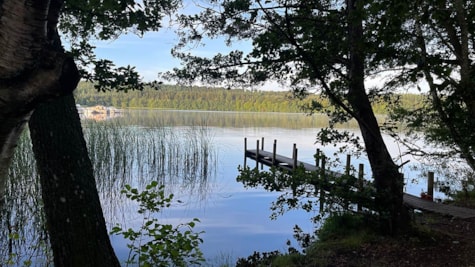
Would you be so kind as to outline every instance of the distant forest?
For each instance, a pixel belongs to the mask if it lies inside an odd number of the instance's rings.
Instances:
[[[94,89],[93,85],[89,83],[81,82],[75,92],[76,103],[86,106],[102,105],[120,108],[174,109],[179,110],[241,111],[258,112],[289,112],[294,113],[301,112],[305,112],[302,107],[309,104],[312,100],[316,100],[325,107],[329,105],[329,101],[317,95],[311,95],[303,100],[293,98],[290,92],[258,91],[253,91],[236,89],[230,90],[218,88],[192,87],[186,87],[170,85],[164,85],[158,90],[148,88],[142,91],[115,91],[99,92]],[[404,94],[400,96],[404,107],[416,107],[420,105],[425,97],[417,94]],[[378,101],[373,103],[374,113],[381,114],[385,114],[387,109],[387,103],[383,101]]]

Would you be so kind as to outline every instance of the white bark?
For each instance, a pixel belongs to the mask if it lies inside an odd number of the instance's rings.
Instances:
[[[50,10],[50,0],[28,0],[24,1],[12,0],[0,1],[0,201],[3,197],[9,164],[19,137],[34,108],[41,102],[72,91],[75,87],[75,83],[79,78],[76,66],[71,58],[49,45],[50,40],[47,39],[47,27],[51,26],[51,20],[58,16],[58,9]],[[56,4],[63,2],[58,0]]]
[[[1,2],[0,11],[1,16],[0,21],[0,79],[9,79],[28,69],[32,69],[38,60],[46,40],[46,29],[49,0],[30,0],[26,1],[10,0],[5,0]]]

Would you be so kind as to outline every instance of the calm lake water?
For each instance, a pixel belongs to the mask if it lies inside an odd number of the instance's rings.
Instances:
[[[233,263],[239,257],[247,257],[255,251],[263,252],[276,250],[287,251],[286,241],[290,240],[293,246],[298,246],[293,237],[293,227],[297,224],[306,232],[314,231],[310,219],[314,214],[298,211],[290,211],[274,220],[270,219],[271,212],[270,207],[279,194],[268,192],[262,188],[246,188],[236,181],[238,166],[244,164],[244,138],[248,139],[248,147],[254,148],[258,139],[265,138],[265,149],[271,151],[273,142],[277,139],[277,153],[291,157],[293,144],[298,148],[299,160],[312,163],[316,148],[323,150],[326,155],[334,159],[339,144],[321,148],[315,144],[315,137],[320,129],[328,124],[325,116],[306,116],[302,114],[220,112],[180,111],[155,110],[149,111],[131,110],[123,113],[120,117],[98,122],[84,121],[84,128],[96,173],[96,177],[106,220],[109,228],[118,223],[125,227],[140,227],[141,219],[135,211],[137,207],[118,193],[126,183],[140,189],[154,179],[165,184],[167,192],[175,195],[174,199],[182,201],[159,214],[161,222],[174,224],[190,222],[192,218],[199,218],[201,222],[195,227],[195,231],[204,231],[201,249],[211,262],[219,262],[228,259]],[[11,208],[17,215],[22,214],[25,227],[41,232],[35,224],[28,221],[32,208],[22,208],[26,206],[37,207],[38,187],[29,188],[29,200],[22,203],[13,203]],[[419,179],[420,175],[409,167],[416,162],[413,158],[402,170],[406,178],[406,191],[416,195],[426,188],[425,179]],[[117,236],[111,236],[112,244],[122,261],[128,256],[127,242]],[[403,149],[386,136],[387,144],[394,158],[400,155]],[[365,170],[369,172],[366,155],[351,159],[354,166],[360,163],[366,164]],[[12,183],[11,195],[17,194],[29,185]],[[39,233],[29,233],[25,239],[35,242],[41,238]],[[349,123],[340,127],[357,132],[355,124]],[[32,162],[31,156],[25,151],[25,161]],[[256,163],[247,159],[248,166],[254,167]],[[27,177],[34,175],[23,168]],[[347,155],[339,155],[343,161]],[[403,163],[407,158],[397,160]],[[7,252],[0,250],[2,256]],[[343,166],[334,166],[341,170]]]
[[[314,162],[313,155],[318,147],[327,155],[334,158],[333,153],[337,151],[338,146],[320,147],[315,144],[315,137],[320,129],[328,124],[324,116],[309,117],[301,114],[253,113],[218,112],[164,111],[131,111],[118,120],[145,127],[168,126],[172,127],[178,138],[187,138],[190,129],[206,125],[207,133],[215,158],[211,160],[216,169],[210,172],[204,183],[198,178],[199,186],[175,183],[170,191],[184,203],[163,212],[162,217],[165,221],[174,223],[185,222],[197,217],[202,221],[195,229],[205,231],[202,249],[207,258],[212,259],[224,255],[233,258],[250,256],[255,251],[271,251],[276,250],[287,251],[286,240],[291,240],[293,245],[297,246],[293,236],[293,227],[297,224],[306,231],[310,232],[314,227],[309,220],[314,214],[298,211],[290,211],[274,220],[269,219],[271,212],[269,208],[279,194],[268,192],[261,188],[244,188],[241,183],[235,182],[238,172],[237,167],[244,164],[244,138],[248,138],[248,147],[255,148],[257,139],[265,138],[265,148],[271,151],[274,139],[277,140],[277,153],[291,157],[293,144],[297,144],[299,160],[307,162]],[[425,182],[411,183],[419,174],[412,172],[408,165],[404,170],[407,184],[406,191],[418,195],[426,186]],[[118,255],[125,256],[127,251],[124,241],[114,236],[113,243]],[[398,156],[402,152],[400,147],[388,137],[386,138],[393,157]],[[353,164],[363,163],[368,171],[367,158],[363,155],[359,158],[353,158]],[[134,214],[126,214],[123,222],[127,225],[132,224],[133,218],[126,218]],[[341,127],[357,131],[353,123]],[[248,166],[255,167],[255,161],[247,160]],[[113,217],[107,217],[107,222],[116,222]],[[112,212],[110,216],[118,216]],[[346,155],[342,155],[343,161]]]

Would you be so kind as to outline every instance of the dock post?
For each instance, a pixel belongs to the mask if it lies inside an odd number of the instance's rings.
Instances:
[[[295,148],[294,153],[295,153],[295,157],[293,161],[293,169],[295,170],[298,166],[298,150],[299,149]]]
[[[350,174],[351,164],[351,155],[348,154],[346,158],[346,163],[345,174],[348,175]]]
[[[274,166],[275,166],[276,152],[277,141],[278,140],[274,139],[273,149],[272,164]]]
[[[259,140],[257,140],[256,143],[256,169],[258,169],[259,157]]]
[[[317,148],[316,150],[315,159],[315,165],[318,169],[320,162],[320,149]]]
[[[434,172],[428,172],[428,181],[427,194],[431,197],[435,196],[434,195]]]
[[[244,141],[244,168],[246,168],[247,162],[247,139],[245,136]]]
[[[291,168],[296,169],[297,165],[296,167],[297,163],[297,150],[295,142],[293,145],[293,153],[292,157],[293,161],[293,167]]]
[[[325,167],[325,157],[323,156],[321,160],[320,178],[321,182],[320,181],[321,186],[320,191],[320,196],[319,200],[320,204],[319,212],[322,213],[324,208],[325,196],[325,191],[324,187],[326,186]]]
[[[264,137],[262,137],[261,140],[261,151],[264,151]],[[261,163],[261,170],[263,170],[264,165],[265,164]]]
[[[344,175],[348,176],[350,175],[351,165],[351,155],[347,154],[346,157],[346,163]],[[346,202],[344,206],[344,208],[348,210],[350,203]]]
[[[358,177],[358,190],[359,194],[361,194],[363,189],[364,173],[364,166],[363,164],[359,164]],[[357,205],[357,210],[358,212],[362,211],[362,208],[361,203],[358,202]]]

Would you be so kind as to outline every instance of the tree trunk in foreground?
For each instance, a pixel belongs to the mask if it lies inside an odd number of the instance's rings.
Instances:
[[[348,0],[348,15],[350,55],[349,77],[350,77],[348,98],[351,105],[355,112],[365,145],[366,150],[372,171],[377,193],[376,194],[375,203],[382,220],[383,231],[393,234],[403,229],[409,224],[403,208],[403,180],[399,172],[398,166],[394,163],[386,147],[364,85],[364,50],[362,16],[361,12],[363,5],[362,1],[355,0]]]
[[[0,202],[3,197],[7,179],[10,162],[18,139],[33,110],[41,101],[69,93],[74,90],[79,78],[77,69],[73,60],[61,50],[57,50],[52,47],[52,41],[48,35],[50,29],[55,27],[63,1],[59,0],[2,0],[0,4],[0,146]]]
[[[109,239],[95,182],[92,165],[89,157],[74,99],[72,95],[68,95],[52,102],[38,106],[31,118],[29,124],[34,153],[37,161],[42,189],[42,193],[51,245],[53,250],[55,266],[120,266]]]

